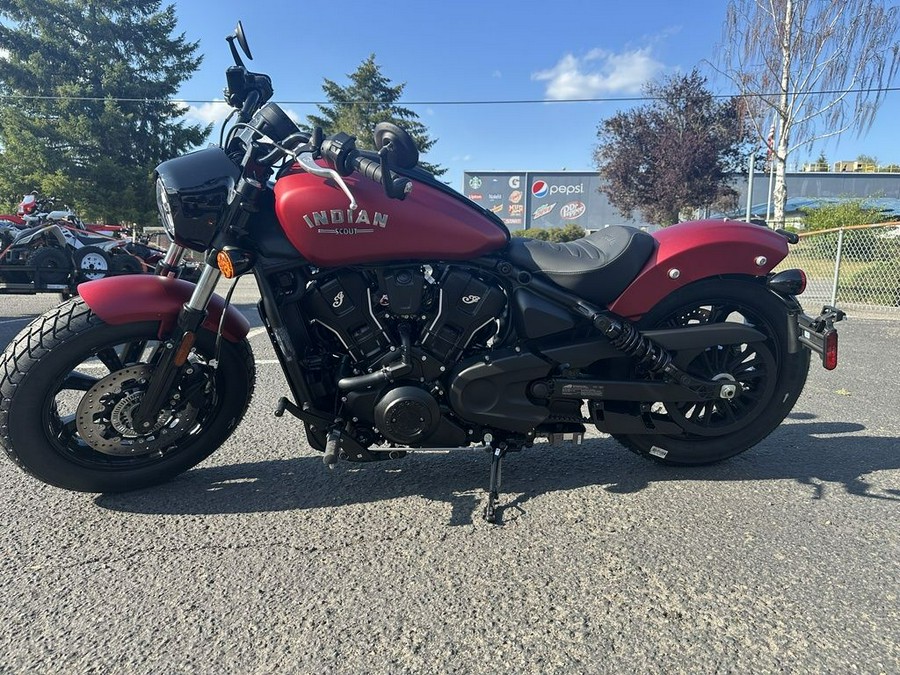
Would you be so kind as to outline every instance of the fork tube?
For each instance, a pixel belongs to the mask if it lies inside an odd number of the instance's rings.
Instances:
[[[194,311],[205,311],[207,305],[215,290],[216,285],[221,277],[221,272],[217,267],[206,263],[200,277],[189,300],[185,304],[185,308]]]
[[[164,258],[160,263],[156,273],[160,276],[175,276],[177,268],[180,264],[185,254],[185,248],[172,241],[169,247]]]

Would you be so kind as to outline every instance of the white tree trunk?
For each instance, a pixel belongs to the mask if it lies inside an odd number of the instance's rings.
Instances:
[[[785,7],[785,14],[781,44],[782,54],[782,68],[780,86],[780,100],[777,112],[778,128],[778,141],[775,156],[775,182],[773,198],[774,204],[774,228],[783,228],[785,223],[785,205],[787,198],[787,193],[785,183],[785,174],[790,134],[791,114],[792,107],[789,97],[793,95],[790,91],[791,45],[793,27],[793,0],[786,0]]]

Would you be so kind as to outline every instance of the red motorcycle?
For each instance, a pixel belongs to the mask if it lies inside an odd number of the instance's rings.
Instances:
[[[270,77],[246,70],[234,42],[252,59],[240,24],[228,41],[236,65],[227,69],[227,101],[240,113],[224,144],[161,163],[156,188],[161,220],[173,242],[155,276],[113,277],[80,285],[80,295],[30,324],[6,350],[0,383],[0,442],[19,466],[47,483],[73,490],[104,492],[131,490],[165,481],[202,461],[231,435],[249,405],[255,378],[246,320],[213,290],[220,278],[254,274],[261,296],[259,311],[291,391],[277,403],[276,416],[288,412],[303,423],[309,443],[324,454],[324,464],[399,459],[412,448],[483,448],[492,454],[486,518],[496,520],[501,461],[507,453],[529,447],[539,438],[580,441],[588,424],[612,435],[629,450],[665,464],[704,464],[737,455],[761,441],[783,421],[804,389],[812,350],[829,370],[837,365],[837,309],[826,307],[818,318],[805,315],[795,297],[805,290],[805,274],[797,269],[773,273],[794,235],[739,222],[684,222],[651,235],[630,227],[610,227],[567,245],[511,238],[500,219],[417,167],[418,151],[409,135],[392,124],[377,125],[375,153],[356,150],[354,137],[303,133],[275,103]],[[174,277],[186,249],[205,253],[205,264],[196,286]]]

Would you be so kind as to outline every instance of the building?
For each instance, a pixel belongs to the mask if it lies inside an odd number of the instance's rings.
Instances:
[[[654,223],[646,223],[637,211],[632,219],[624,218],[600,190],[601,182],[597,172],[579,171],[465,171],[463,178],[462,194],[499,216],[511,231],[537,227],[558,227],[570,223],[578,224],[587,230],[596,230],[611,225],[625,224],[651,230],[658,226]],[[848,171],[839,173],[825,172],[789,172],[785,177],[790,210],[813,206],[818,201],[831,201],[849,198],[878,199],[879,208],[900,213],[900,173],[865,173]],[[769,174],[757,173],[753,176],[751,217],[766,217]],[[747,176],[736,175],[733,184],[738,196],[736,209],[727,215],[737,218],[744,218],[748,184]]]

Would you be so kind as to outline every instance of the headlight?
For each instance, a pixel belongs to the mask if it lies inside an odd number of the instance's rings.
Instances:
[[[228,198],[240,176],[240,167],[233,162],[221,148],[212,147],[175,158],[162,163],[156,169],[157,180],[156,193],[160,220],[169,237],[181,246],[198,251],[205,251],[214,239],[228,204]]]
[[[160,221],[170,241],[174,241],[175,235],[175,226],[172,208],[162,178],[158,178],[156,184],[156,198]]]

